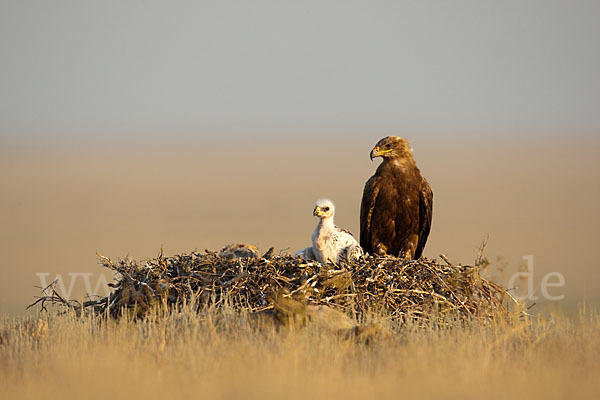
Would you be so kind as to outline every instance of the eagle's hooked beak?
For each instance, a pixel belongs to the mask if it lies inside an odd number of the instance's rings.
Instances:
[[[370,159],[372,162],[374,158],[377,157],[378,147],[374,147],[370,153]]]
[[[377,146],[373,148],[370,154],[370,158],[372,162],[374,158],[382,156],[382,155],[391,151],[392,151],[392,149],[384,150],[380,150],[379,146]]]

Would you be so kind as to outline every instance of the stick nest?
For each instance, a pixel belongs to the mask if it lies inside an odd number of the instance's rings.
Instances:
[[[505,300],[513,299],[505,289],[481,276],[479,267],[456,265],[431,259],[407,260],[394,257],[367,257],[356,262],[323,265],[314,261],[306,261],[286,254],[274,255],[272,249],[260,257],[254,246],[224,248],[220,253],[212,252],[184,254],[167,257],[162,254],[142,264],[130,259],[115,262],[101,255],[101,264],[118,274],[116,283],[110,285],[115,289],[109,296],[81,303],[64,299],[55,291],[31,304],[60,303],[80,311],[85,309],[118,317],[125,312],[139,318],[155,308],[170,308],[187,304],[200,309],[209,305],[216,307],[227,305],[256,312],[266,311],[277,307],[277,299],[289,298],[310,305],[324,305],[360,316],[372,311],[382,311],[393,318],[439,319],[448,316],[464,318],[490,318],[509,312]]]

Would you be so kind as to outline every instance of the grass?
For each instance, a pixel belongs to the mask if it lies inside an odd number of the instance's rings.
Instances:
[[[410,322],[394,322],[378,316],[371,316],[371,321],[382,325],[381,333],[365,341],[347,337],[316,322],[302,328],[285,328],[280,331],[258,323],[246,312],[225,307],[196,314],[187,310],[151,316],[136,322],[126,319],[106,321],[103,317],[41,314],[25,317],[7,317],[1,322],[0,367],[0,382],[3,398],[83,398],[87,399],[128,398],[156,399],[191,398],[239,399],[244,398],[282,399],[337,398],[351,399],[416,397],[421,398],[562,398],[593,397],[597,392],[600,375],[600,319],[595,313],[583,312],[573,319],[557,312],[527,321],[517,318],[486,323],[451,323],[447,326],[418,326]]]

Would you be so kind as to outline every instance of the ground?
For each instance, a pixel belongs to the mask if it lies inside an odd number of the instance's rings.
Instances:
[[[597,391],[597,381],[600,374],[600,320],[596,314],[583,310],[575,317],[557,313],[525,319],[515,314],[514,318],[463,323],[450,321],[441,325],[427,325],[396,321],[373,315],[367,322],[381,327],[375,334],[356,338],[313,322],[303,327],[276,329],[269,325],[260,327],[247,312],[222,307],[197,314],[186,310],[158,315],[136,322],[70,314],[59,316],[42,313],[26,317],[7,317],[1,322],[0,375],[3,398],[85,398],[89,399],[124,398],[218,398],[226,399],[253,398],[270,399],[343,398],[348,399],[417,397],[422,398],[592,398]]]

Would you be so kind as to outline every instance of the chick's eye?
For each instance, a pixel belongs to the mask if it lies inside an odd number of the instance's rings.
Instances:
[[[329,207],[325,207],[324,210],[325,211],[329,211]]]

